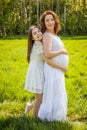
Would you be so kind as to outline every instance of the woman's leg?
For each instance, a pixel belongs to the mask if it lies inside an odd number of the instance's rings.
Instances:
[[[38,116],[38,112],[42,101],[42,94],[37,94],[36,92],[35,96],[35,100],[36,99],[34,103],[34,117],[37,117]]]

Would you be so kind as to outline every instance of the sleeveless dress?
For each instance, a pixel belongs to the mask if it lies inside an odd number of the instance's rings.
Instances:
[[[30,92],[37,93],[42,93],[43,92],[44,78],[44,73],[43,75],[44,71],[43,73],[44,69],[44,62],[41,54],[43,51],[41,43],[39,41],[35,41],[35,43],[33,45],[32,51],[30,57],[30,63],[27,74],[24,88],[26,88],[24,89]]]
[[[39,118],[43,120],[53,121],[64,120],[66,119],[67,107],[67,93],[66,95],[65,85],[64,72],[59,69],[56,69],[52,67],[45,63],[44,65],[44,69],[45,81],[44,85],[43,98],[42,103],[39,110],[38,115]],[[52,50],[55,51],[59,50],[63,48],[64,48],[64,46],[62,42],[59,37],[55,36],[51,36],[52,38]],[[58,56],[57,56],[54,58],[51,59],[54,60],[54,61],[66,66],[68,65],[68,55],[63,54]]]

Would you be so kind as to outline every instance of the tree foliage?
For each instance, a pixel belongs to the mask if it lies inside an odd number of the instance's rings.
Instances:
[[[62,34],[71,35],[86,35],[87,33],[87,1],[85,0],[0,0],[0,36],[12,35],[19,34],[26,34],[28,30],[29,26],[34,25],[32,24],[38,25],[40,16],[45,10],[52,10],[57,13],[60,19],[62,27]]]

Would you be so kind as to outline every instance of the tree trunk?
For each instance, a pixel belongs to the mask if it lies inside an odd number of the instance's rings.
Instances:
[[[29,28],[31,25],[31,0],[29,0]]]
[[[64,33],[66,30],[66,2],[65,0],[64,7]]]
[[[52,5],[51,8],[53,12],[53,0],[51,1],[52,3]]]
[[[37,0],[37,25],[39,25],[39,1]]]
[[[27,20],[26,22],[27,17],[27,13],[25,0],[24,1],[24,25],[25,35],[26,33],[26,28]]]
[[[56,12],[59,16],[59,0],[56,0],[57,5],[56,3],[57,6],[56,7]]]

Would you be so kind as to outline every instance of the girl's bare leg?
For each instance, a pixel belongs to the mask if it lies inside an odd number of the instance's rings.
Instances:
[[[27,103],[26,105],[25,112],[23,112],[27,115],[29,111],[33,108],[34,108],[35,101],[34,100],[31,104]]]
[[[28,112],[33,108],[34,108],[35,101],[33,101],[29,106]]]
[[[38,113],[42,100],[42,94],[37,94],[36,92],[35,96],[35,100],[36,99],[34,103],[34,117],[38,117]]]

